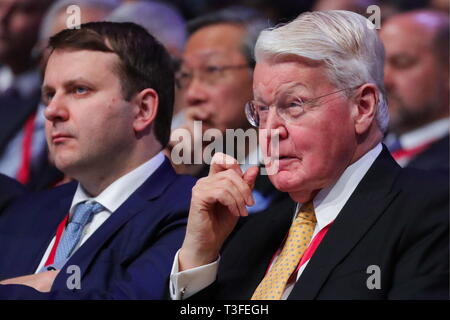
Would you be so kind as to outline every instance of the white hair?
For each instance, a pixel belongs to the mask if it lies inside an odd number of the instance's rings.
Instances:
[[[384,92],[384,48],[374,28],[369,27],[370,22],[361,15],[349,11],[337,10],[330,11],[319,11],[303,13],[290,23],[261,32],[255,47],[255,58],[257,62],[266,59],[272,59],[278,56],[294,55],[318,61],[323,61],[328,71],[329,80],[339,89],[351,88],[366,83],[375,84],[378,89],[378,103],[376,117],[377,124],[382,132],[386,131],[389,119],[387,104]]]
[[[140,25],[146,29],[151,34],[157,38],[161,43],[167,47],[171,47],[175,48],[180,52],[182,51],[186,40],[186,23],[184,19],[177,9],[169,4],[153,1],[138,1],[140,2],[125,3],[115,10],[112,13],[107,19],[108,21],[117,22],[132,22]]]

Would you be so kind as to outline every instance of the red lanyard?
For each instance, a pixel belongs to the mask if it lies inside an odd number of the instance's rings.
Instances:
[[[293,275],[297,274],[298,270],[311,258],[324,237],[328,231],[331,225],[334,221],[332,221],[326,226],[317,233],[313,239],[304,253],[296,269],[293,273]],[[284,245],[284,243],[287,237],[287,234],[282,245],[273,256],[266,271],[266,275],[267,273],[271,267],[275,259],[279,254],[281,251],[281,249]]]
[[[56,253],[57,248],[61,237],[69,218],[69,214],[67,214],[61,223],[58,225],[55,238],[55,241],[48,257],[44,266],[47,266],[53,264]]]
[[[32,142],[36,117],[36,113],[33,113],[27,120],[24,127],[24,135],[22,145],[22,157],[20,166],[17,175],[17,180],[23,184],[29,183],[31,172],[31,156]]]

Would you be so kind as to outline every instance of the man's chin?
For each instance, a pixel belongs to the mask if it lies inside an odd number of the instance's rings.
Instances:
[[[64,158],[55,158],[54,163],[55,167],[66,175],[69,176],[73,176],[79,171],[80,165],[78,162],[72,159]]]
[[[281,170],[274,174],[268,175],[269,179],[276,189],[282,192],[290,192],[294,189],[297,184],[293,181],[292,180],[293,174],[290,172],[285,170]]]

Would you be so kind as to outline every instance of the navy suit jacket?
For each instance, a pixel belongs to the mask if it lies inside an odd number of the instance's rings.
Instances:
[[[195,181],[192,177],[177,175],[166,158],[164,163],[116,210],[72,256],[60,271],[54,282],[50,293],[41,293],[29,287],[20,285],[0,285],[0,299],[161,299],[171,267],[174,256],[181,244],[184,237],[191,191]],[[20,198],[0,217],[0,280],[34,273],[53,237],[58,225],[68,213],[77,183],[70,183],[49,191],[31,194]],[[79,266],[81,289],[73,289],[75,272],[69,266]]]
[[[5,175],[0,174],[0,214],[14,198],[26,192],[26,190],[24,186],[15,180]]]
[[[419,154],[409,162],[406,166],[412,168],[422,169],[427,170],[433,169],[444,170],[449,170],[450,161],[449,152],[450,148],[449,147],[450,144],[449,135],[448,135],[435,142],[431,145],[425,150]]]

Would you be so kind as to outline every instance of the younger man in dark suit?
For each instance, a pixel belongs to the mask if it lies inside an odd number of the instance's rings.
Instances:
[[[51,54],[47,64],[43,86],[43,100],[46,105],[46,136],[52,158],[60,170],[77,181],[46,192],[30,195],[19,200],[0,217],[0,278],[5,280],[1,282],[0,295],[5,298],[71,298],[94,299],[115,298],[158,299],[162,297],[164,285],[174,253],[181,242],[185,229],[185,212],[193,182],[193,178],[177,176],[161,152],[169,138],[172,112],[174,84],[171,60],[164,47],[142,28],[132,23],[101,23],[84,24],[79,30],[64,30],[50,39]]]

